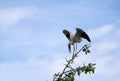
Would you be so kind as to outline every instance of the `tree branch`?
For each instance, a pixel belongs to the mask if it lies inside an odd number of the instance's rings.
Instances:
[[[69,79],[69,77],[72,77],[72,80],[69,81],[74,81],[74,76],[75,74],[77,72],[78,75],[80,74],[80,72],[85,72],[85,75],[88,72],[90,73],[92,71],[94,73],[94,70],[95,68],[93,67],[95,64],[89,63],[88,66],[85,66],[85,65],[83,67],[78,67],[76,69],[73,69],[71,65],[74,62],[74,59],[79,56],[78,55],[82,51],[85,52],[85,54],[90,53],[89,47],[90,47],[90,45],[85,45],[81,49],[77,51],[73,48],[73,53],[71,59],[69,60],[66,59],[67,62],[67,64],[65,64],[65,68],[63,70],[62,73],[59,73],[54,75],[53,81],[65,81],[66,79]],[[66,71],[66,69],[70,69]],[[65,76],[63,77],[63,75]],[[65,79],[65,78],[67,78]],[[75,51],[76,51],[76,52]],[[65,79],[65,80],[64,80]]]

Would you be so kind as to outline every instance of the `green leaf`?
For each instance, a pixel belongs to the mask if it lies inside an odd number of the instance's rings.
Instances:
[[[87,50],[87,53],[90,53],[90,50]]]

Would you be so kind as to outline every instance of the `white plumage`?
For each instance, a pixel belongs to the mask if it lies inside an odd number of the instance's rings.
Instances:
[[[74,45],[76,42],[76,44],[81,42],[83,40],[80,38],[83,38],[87,40],[88,42],[92,42],[91,41],[89,37],[82,29],[78,28],[76,28],[76,33],[74,35],[70,32],[67,30],[63,30],[63,32],[67,38],[69,40],[68,45],[69,52],[71,52],[71,45]]]

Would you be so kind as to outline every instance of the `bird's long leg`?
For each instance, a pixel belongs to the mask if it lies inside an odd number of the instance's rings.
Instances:
[[[77,42],[76,45],[76,51],[74,52],[77,52]]]
[[[73,44],[73,55],[75,52],[75,44]]]

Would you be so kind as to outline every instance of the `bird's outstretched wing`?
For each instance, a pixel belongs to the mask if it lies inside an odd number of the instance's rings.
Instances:
[[[63,30],[63,34],[64,33],[68,40],[70,40],[70,32],[67,30]]]
[[[85,39],[90,42],[91,42],[91,41],[88,35],[87,36],[87,32],[86,34],[82,29],[78,28],[76,28],[76,32],[75,37],[76,35],[79,39],[81,37]]]
[[[69,41],[71,41],[70,35],[71,33],[67,30],[63,30],[63,32]],[[69,43],[68,46],[69,52],[71,52],[71,45]]]

